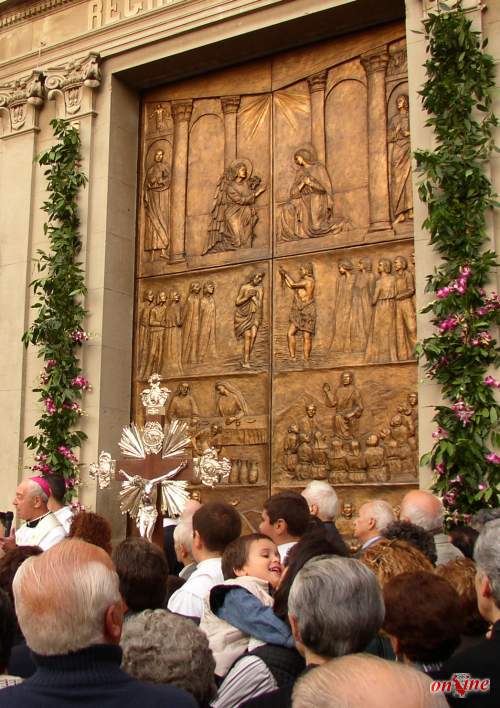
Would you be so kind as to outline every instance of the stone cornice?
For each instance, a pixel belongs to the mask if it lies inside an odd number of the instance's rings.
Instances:
[[[42,0],[41,2],[29,3],[25,3],[18,9],[10,8],[11,3],[6,3],[6,7],[0,6],[0,29],[6,27],[10,27],[25,20],[34,18],[76,1],[74,0]],[[6,14],[11,10],[11,14]]]

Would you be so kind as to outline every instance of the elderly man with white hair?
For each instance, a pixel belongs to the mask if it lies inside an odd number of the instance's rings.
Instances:
[[[475,679],[489,679],[490,687],[487,693],[470,693],[465,697],[450,695],[448,699],[451,705],[477,705],[497,708],[500,704],[500,533],[500,518],[485,524],[475,544],[474,557],[476,564],[476,576],[475,583],[478,606],[481,616],[492,625],[488,637],[467,649],[452,656],[445,664],[442,674],[445,679],[457,674],[469,675]]]
[[[68,708],[72,706],[108,708],[135,708],[140,705],[150,708],[195,708],[196,702],[182,690],[168,686],[157,686],[137,681],[120,669],[122,652],[119,646],[123,620],[123,605],[119,590],[119,579],[109,555],[97,546],[75,539],[68,539],[38,556],[30,557],[18,569],[13,583],[16,611],[20,627],[32,652],[37,669],[33,676],[16,686],[0,690],[0,708]]]
[[[436,565],[442,565],[457,558],[463,558],[462,552],[452,544],[443,529],[444,511],[441,500],[436,496],[425,490],[412,490],[405,495],[401,504],[400,519],[420,526],[434,535],[437,557]]]
[[[46,550],[58,543],[66,536],[65,529],[54,514],[48,510],[48,502],[50,495],[50,487],[47,481],[41,477],[35,476],[22,481],[17,488],[13,504],[16,508],[17,517],[26,522],[15,532],[15,541],[18,546],[34,545]]]
[[[359,556],[369,547],[383,538],[383,532],[386,527],[395,520],[395,514],[390,504],[383,500],[373,500],[363,504],[359,509],[358,515],[354,520],[354,535],[362,545],[358,553]]]
[[[328,537],[335,543],[345,546],[346,556],[350,555],[341,535],[336,526],[335,521],[339,512],[339,499],[333,487],[327,481],[314,480],[308,484],[302,492],[302,495],[308,503],[310,514],[322,522],[322,526],[326,531]]]

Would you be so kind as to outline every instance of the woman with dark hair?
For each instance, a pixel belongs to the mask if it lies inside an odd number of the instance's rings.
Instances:
[[[111,527],[107,519],[93,512],[82,511],[77,514],[73,518],[68,536],[70,538],[79,538],[87,542],[98,546],[104,550],[110,555],[112,551],[111,538]]]

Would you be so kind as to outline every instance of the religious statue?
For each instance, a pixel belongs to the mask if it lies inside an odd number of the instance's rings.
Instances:
[[[244,158],[237,158],[225,171],[218,182],[211,215],[211,221],[208,233],[208,241],[204,253],[233,250],[251,247],[255,236],[254,229],[258,219],[257,213],[254,205],[257,199],[266,189],[261,183],[260,177],[252,176],[253,168],[251,161]]]
[[[139,376],[142,377],[146,374],[146,369],[148,354],[150,347],[150,314],[151,310],[154,305],[154,292],[151,290],[147,290],[144,294],[144,299],[139,308],[138,318],[139,334]]]
[[[299,268],[299,278],[296,282],[281,265],[279,269],[283,285],[293,291],[293,299],[289,317],[289,326],[287,334],[288,348],[291,361],[296,362],[297,334],[301,333],[303,337],[303,357],[305,362],[309,362],[312,348],[313,339],[316,329],[316,306],[314,297],[315,287],[315,277],[312,263],[304,263]]]
[[[262,271],[254,271],[247,281],[241,285],[235,302],[234,329],[235,335],[237,339],[243,338],[243,354],[241,366],[248,369],[251,368],[250,359],[255,343],[258,331],[263,319],[263,306],[264,292],[262,283],[265,273]]]
[[[215,385],[215,390],[217,394],[216,411],[218,416],[225,419],[226,426],[240,420],[244,415],[248,415],[248,406],[242,393],[236,386],[225,381],[218,381]]]
[[[313,459],[313,448],[311,444],[312,440],[310,434],[306,433],[299,433],[299,444],[297,450],[297,467],[296,465],[297,477],[300,480],[306,480],[311,478]]]
[[[348,475],[347,456],[342,446],[342,442],[339,438],[334,437],[331,442],[330,448],[327,452],[328,465],[330,472],[331,481],[338,483],[342,483],[348,481]]]
[[[195,400],[191,393],[190,385],[186,382],[179,383],[179,385],[175,394],[172,398],[169,405],[167,413],[167,417],[169,421],[176,419],[187,421],[193,417],[199,415],[199,410]]]
[[[357,440],[351,440],[349,449],[346,456],[346,459],[349,472],[349,480],[353,482],[365,482],[367,478],[366,471],[366,465],[365,456],[361,451],[359,443]]]
[[[364,257],[359,259],[356,265],[357,269],[354,279],[352,290],[351,339],[352,351],[365,351],[372,313],[372,301],[375,285],[375,276],[372,271],[372,263],[369,257]]]
[[[408,95],[402,93],[397,97],[396,104],[398,112],[390,121],[388,135],[389,142],[392,146],[391,156],[390,154],[392,207],[394,218],[394,225],[413,218],[413,203],[411,169],[411,154]]]
[[[200,457],[193,459],[193,469],[197,480],[207,486],[213,487],[217,484],[227,481],[231,472],[231,462],[226,458],[218,459],[218,452],[213,448],[207,448]]]
[[[412,274],[408,267],[407,259],[403,256],[397,256],[394,260],[396,294],[395,298],[396,308],[396,341],[397,355],[399,360],[405,360],[409,359],[413,356],[413,352],[416,342],[416,316],[414,303],[415,287],[414,279]]]
[[[153,164],[147,169],[144,186],[144,197],[146,221],[145,226],[144,249],[150,256],[150,260],[167,259],[169,254],[170,233],[170,192],[169,192],[171,177],[169,168],[165,162],[165,152],[161,148],[156,150]]]
[[[128,512],[135,521],[141,536],[151,541],[158,514],[156,506],[157,494],[157,485],[169,480],[186,467],[187,463],[183,461],[177,468],[153,479],[145,479],[138,475],[129,475],[124,470],[120,470],[121,474],[126,478],[120,491],[120,507],[123,514]],[[177,482],[182,485],[186,486],[186,482]]]
[[[326,405],[334,410],[332,422],[333,434],[341,440],[348,441],[357,438],[358,434],[359,421],[364,409],[362,398],[360,393],[354,383],[354,377],[351,372],[346,371],[341,374],[341,383],[333,394],[328,383],[323,384],[323,390]]]
[[[157,371],[161,370],[162,366],[165,328],[165,317],[167,309],[167,297],[165,292],[161,291],[157,297],[157,303],[150,309],[149,322],[149,354],[146,368],[148,372]]]
[[[354,279],[353,274],[353,263],[348,259],[341,259],[338,264],[338,277],[336,281],[335,295],[333,335],[331,349],[335,351],[344,352],[349,352],[353,351],[352,312]]]
[[[200,324],[201,286],[200,282],[192,282],[189,288],[189,292],[183,310],[182,354],[182,362],[192,364],[198,362],[198,344]]]
[[[164,126],[164,122],[165,116],[167,112],[164,106],[160,103],[158,103],[149,115],[150,118],[154,120],[156,132],[159,133],[163,130]]]
[[[299,429],[296,423],[289,425],[284,443],[284,456],[283,461],[289,477],[295,478],[297,473],[296,468],[298,459],[297,454],[299,442]]]
[[[164,320],[165,333],[164,342],[164,358],[169,376],[174,375],[182,370],[181,358],[182,342],[182,308],[180,294],[175,290],[170,296],[169,301]]]
[[[299,428],[300,432],[309,434],[312,443],[316,448],[321,432],[317,424],[316,417],[317,410],[316,405],[311,403],[311,404],[306,405],[305,412],[305,416],[301,417],[299,424]]]
[[[365,458],[367,467],[367,476],[369,481],[381,482],[385,482],[389,480],[388,470],[386,464],[386,458],[385,449],[380,443],[379,436],[375,434],[372,434],[367,437],[366,442]]]
[[[343,219],[335,219],[334,210],[333,190],[329,174],[324,164],[317,160],[312,148],[301,148],[295,152],[293,160],[296,167],[297,173],[291,186],[289,200],[282,205],[278,223],[279,240],[288,241],[319,237],[330,233],[335,234],[341,231],[345,226]]]
[[[203,292],[200,304],[200,321],[198,347],[198,361],[201,363],[207,360],[213,360],[217,358],[216,339],[216,306],[214,297],[215,285],[212,281],[208,281],[203,286]]]
[[[397,361],[396,341],[396,318],[395,303],[396,287],[395,278],[392,274],[392,264],[388,258],[380,258],[377,269],[380,275],[376,281],[372,302],[373,310],[364,361],[373,362]]]

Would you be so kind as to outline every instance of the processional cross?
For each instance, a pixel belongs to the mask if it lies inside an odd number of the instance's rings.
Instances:
[[[192,461],[184,457],[185,448],[190,444],[186,423],[174,419],[165,431],[165,404],[170,393],[168,389],[160,386],[161,377],[154,373],[148,380],[150,387],[142,391],[141,398],[145,411],[145,426],[141,428],[132,423],[123,430],[119,446],[125,458],[114,461],[108,453],[101,453],[98,464],[90,465],[89,476],[97,480],[101,489],[107,487],[115,469],[124,480],[120,492],[120,505],[122,513],[128,513],[135,522],[141,535],[163,548],[163,535],[162,512],[166,510],[171,517],[180,515],[189,496],[187,489],[188,482],[194,481]],[[162,491],[158,495],[159,484]]]

